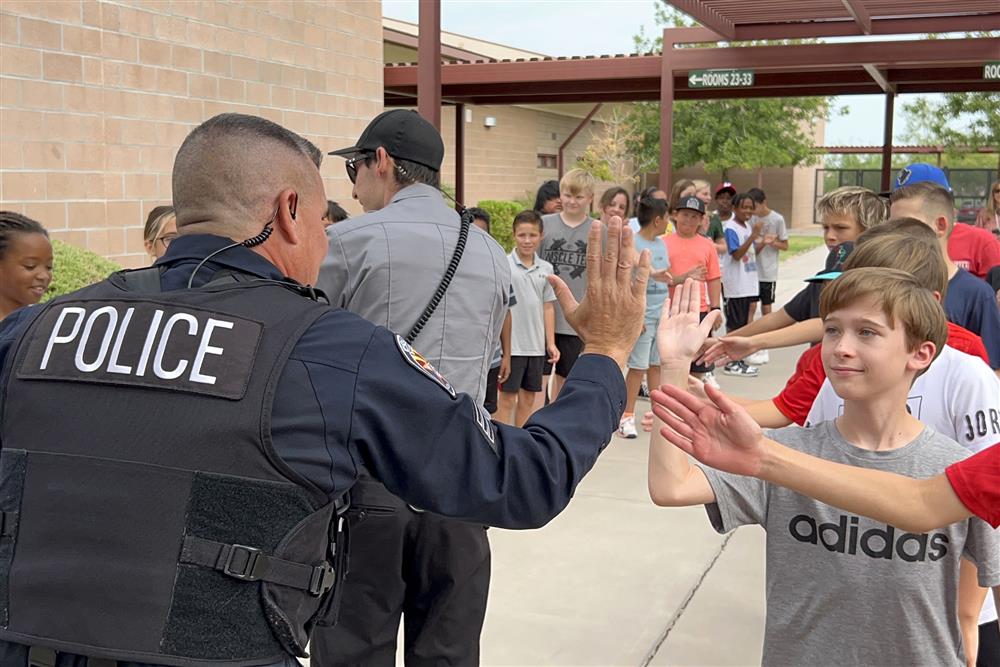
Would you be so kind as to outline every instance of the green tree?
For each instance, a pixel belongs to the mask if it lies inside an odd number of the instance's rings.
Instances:
[[[1000,147],[1000,92],[970,92],[966,93],[949,93],[939,97],[921,97],[903,105],[907,115],[906,140],[943,146],[948,149],[949,158],[963,152],[961,148]],[[974,156],[980,159],[984,158],[995,164],[996,156]]]
[[[771,98],[679,101],[674,104],[674,124],[672,150],[672,167],[679,168],[703,162],[707,170],[716,171],[733,168],[758,169],[765,167],[787,167],[817,162],[813,130],[817,122],[830,116],[830,99],[825,97]],[[658,103],[644,102],[631,105],[623,121],[630,126],[628,148],[641,171],[654,171],[659,167],[660,108]],[[658,4],[656,18],[658,26],[688,27],[698,25],[663,4]],[[637,52],[655,52],[662,50],[662,37],[650,38],[642,31],[634,38]],[[738,42],[732,46],[803,43],[802,40],[783,40],[776,42]]]
[[[1000,147],[1000,92],[969,92],[965,93],[949,93],[932,97],[920,97],[903,105],[908,117],[904,140],[916,143],[940,145],[948,149],[946,156],[950,166],[983,167],[1000,166],[997,156],[970,153],[963,149],[985,147]],[[986,38],[1000,36],[999,31],[965,33],[968,38]],[[930,34],[925,39],[937,39],[938,35]]]

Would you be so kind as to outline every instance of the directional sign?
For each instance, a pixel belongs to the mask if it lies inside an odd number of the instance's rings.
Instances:
[[[754,83],[754,70],[722,69],[713,70],[693,70],[688,73],[688,88],[694,88],[751,87]]]
[[[983,75],[985,80],[1000,80],[1000,61],[994,61],[988,62],[984,65],[984,73]]]

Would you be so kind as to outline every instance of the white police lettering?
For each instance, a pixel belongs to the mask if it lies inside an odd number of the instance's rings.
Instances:
[[[136,310],[133,306],[124,310],[124,314],[115,306],[104,306],[89,313],[83,308],[69,306],[62,309],[49,335],[44,353],[38,367],[42,371],[47,369],[51,357],[62,345],[77,344],[72,364],[81,373],[95,373],[99,371],[121,375],[145,376],[151,355],[153,359],[152,370],[156,377],[165,380],[174,380],[186,374],[189,382],[213,385],[218,378],[203,371],[206,355],[222,356],[225,352],[222,346],[212,344],[212,336],[216,329],[234,329],[234,322],[210,317],[206,319],[203,328],[196,316],[186,312],[174,312],[160,329],[165,311],[156,309],[149,319],[138,359],[134,366],[122,363],[123,356],[135,359],[135,349],[128,350],[129,341],[137,342],[136,337],[126,338]],[[199,338],[192,358],[176,358],[179,347],[170,343],[185,335]],[[176,359],[172,369],[164,368],[165,358]]]
[[[119,364],[118,362],[124,338],[130,322],[135,310],[134,308],[129,308],[123,317],[121,326],[116,337],[107,369],[109,373],[128,374],[132,372],[132,367]]]
[[[66,307],[60,312],[49,339],[42,359],[40,365],[40,370],[46,370],[54,344],[63,344],[73,341],[78,334],[86,312],[83,308],[73,307]],[[67,335],[59,335],[59,331],[66,317],[71,314],[77,316],[71,332]]]
[[[199,343],[199,347],[194,360],[190,377],[192,381],[208,384],[215,384],[217,378],[214,376],[201,374],[202,365],[206,354],[218,355],[221,356],[224,352],[222,347],[212,346],[209,344],[212,332],[216,328],[232,329],[235,323],[226,321],[210,318],[206,324],[204,333]]]

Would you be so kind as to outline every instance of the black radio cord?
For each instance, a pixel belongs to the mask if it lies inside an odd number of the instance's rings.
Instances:
[[[457,243],[449,264],[436,290],[422,313],[405,338],[407,343],[412,344],[435,311],[448,289],[463,255],[473,217],[466,207],[445,191],[438,188],[440,192],[454,202],[460,216],[460,229]],[[405,180],[412,182],[413,180],[402,165],[396,162],[395,167]]]
[[[245,240],[232,243],[213,252],[201,260],[189,277],[187,284],[187,289],[192,289],[193,281],[197,273],[210,259],[223,252],[236,247],[241,246],[248,248],[260,245],[266,241],[274,231],[272,226],[276,218],[278,211],[277,207],[274,213],[270,219],[266,222],[262,231],[258,234]]]
[[[406,342],[412,345],[415,340],[442,300],[456,272],[466,245],[473,217],[471,212],[452,198],[457,205],[461,207],[460,216],[461,221],[458,239],[456,246],[448,266],[436,290],[420,316],[410,331],[405,337]]]

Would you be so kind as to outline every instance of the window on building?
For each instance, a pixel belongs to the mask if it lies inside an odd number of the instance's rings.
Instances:
[[[537,167],[543,169],[557,169],[557,156],[552,154],[537,154]]]

